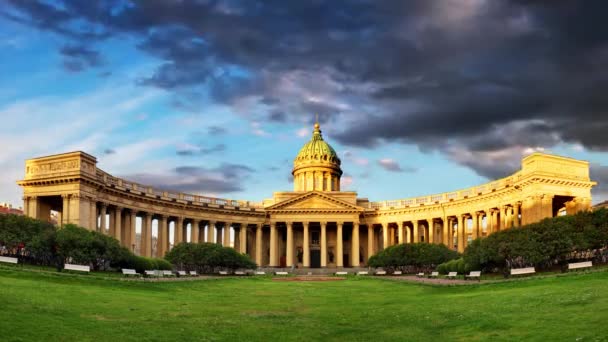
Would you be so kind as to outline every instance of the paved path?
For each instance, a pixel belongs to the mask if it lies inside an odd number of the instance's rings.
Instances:
[[[477,284],[480,282],[472,280],[466,281],[462,279],[457,279],[435,278],[429,278],[423,277],[423,278],[412,275],[413,276],[392,276],[386,277],[386,279],[404,281],[412,282],[429,284],[446,285],[456,285],[473,284]]]

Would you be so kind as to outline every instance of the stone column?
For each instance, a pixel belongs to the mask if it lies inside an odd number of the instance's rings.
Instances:
[[[216,222],[214,221],[209,221],[208,223],[207,242],[210,243],[215,243],[215,228]]]
[[[261,267],[262,265],[262,225],[260,224],[256,224],[256,246],[255,251],[256,249],[255,256],[255,260],[257,265]]]
[[[498,217],[499,213],[499,210],[494,210],[491,212],[492,220],[492,231],[495,232],[499,231],[500,229]]]
[[[538,219],[541,220],[547,218],[552,218],[553,216],[553,195],[544,194],[542,197],[542,204],[541,217]],[[585,209],[581,209],[582,212]]]
[[[343,267],[343,222],[337,222],[337,245],[336,252],[337,250],[336,266],[339,267]]]
[[[367,224],[368,228],[368,260],[374,253],[374,242],[373,244],[374,238],[374,233],[373,224]]]
[[[517,202],[513,205],[513,226],[517,228],[518,227],[520,227],[519,213],[520,209],[520,204],[521,203]]]
[[[321,222],[321,267],[327,267],[327,238],[326,229],[327,223],[325,222]]]
[[[279,266],[278,261],[278,254],[277,237],[278,233],[277,230],[276,223],[272,222],[270,225],[270,259],[269,266],[274,267],[275,267]]]
[[[196,220],[192,220],[191,225],[191,242],[194,243],[199,243],[199,222]]]
[[[226,222],[224,226],[223,245],[225,247],[230,247],[230,230],[231,224],[230,222]]]
[[[136,240],[136,231],[137,213],[135,210],[131,209],[130,218],[130,229],[129,233],[130,237],[130,242],[129,240],[130,246],[127,247],[134,253],[135,253]],[[141,250],[140,253],[141,255]]]
[[[465,236],[465,228],[463,215],[458,215],[458,229],[457,233],[458,247],[458,252],[463,253],[465,248],[464,244]]]
[[[161,215],[158,220],[158,238],[157,249],[158,257],[161,258],[168,252],[167,243],[169,238],[168,229],[168,217],[165,215]]]
[[[492,220],[493,216],[492,211],[491,209],[486,209],[485,212],[486,222],[486,226],[487,234],[490,235],[493,231],[493,225]]]
[[[399,222],[398,221],[397,226],[398,232],[397,230],[398,236],[398,244],[402,244],[405,243],[404,238],[403,226],[403,222]]]
[[[29,203],[30,198],[26,196],[24,196],[22,197],[23,203],[23,211],[24,215],[29,217],[30,216]]]
[[[286,222],[287,237],[286,242],[286,267],[290,267],[294,265],[294,248],[293,227],[293,223],[291,222]]]
[[[419,231],[418,220],[414,220],[412,221],[413,225],[413,233],[414,243],[419,243],[420,241],[419,235]]]
[[[70,221],[70,209],[69,211],[70,205],[70,201],[69,194],[65,194],[61,196],[63,201],[62,208],[61,223],[60,221],[59,225],[65,225],[69,223]]]
[[[122,233],[122,207],[116,207],[114,213],[114,236],[118,241],[123,242],[121,241]]]
[[[174,246],[176,246],[180,243],[184,241],[183,230],[183,224],[184,218],[182,217],[177,217],[176,221],[174,223],[174,230],[175,228],[174,235]]]
[[[100,208],[100,226],[99,231],[104,234],[106,234],[106,213],[107,207],[105,203],[101,203]]]
[[[449,224],[449,219],[446,217],[444,217],[443,220],[443,236],[442,241],[443,239],[443,244],[449,248],[452,248],[450,247],[449,238],[449,230],[448,232]]]
[[[434,243],[434,224],[433,219],[427,219],[428,232],[428,243]]]
[[[477,212],[473,212],[472,215],[472,239],[474,240],[478,238],[478,233],[479,221],[478,214]]]
[[[310,267],[310,251],[309,232],[309,222],[303,222],[303,267]]]
[[[142,237],[146,236],[145,237],[142,242],[145,241],[144,256],[149,257],[153,256],[152,255],[151,251],[152,239],[152,214],[148,213],[145,213],[145,226],[144,224],[145,230],[145,234],[143,234],[144,229],[142,229]]]
[[[353,222],[353,225],[351,237],[351,267],[358,267],[360,266],[359,241],[359,223],[357,222]]]
[[[239,244],[239,251],[242,255],[243,254],[247,253],[247,232],[248,224],[243,222],[240,226],[239,235],[240,233]]]
[[[90,218],[89,229],[93,231],[97,231],[97,205],[96,201],[92,198],[90,200]],[[26,212],[28,211],[23,211]]]
[[[388,228],[388,223],[384,222],[380,224],[382,224],[383,242],[383,249],[385,249],[390,246],[389,245]]]

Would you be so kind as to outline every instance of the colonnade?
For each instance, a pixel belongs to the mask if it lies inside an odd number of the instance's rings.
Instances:
[[[140,211],[140,210],[101,203],[93,203],[91,208],[93,215],[91,225],[95,230],[113,237],[120,241],[122,245],[134,252],[138,251],[140,255],[148,257],[163,257],[170,249],[172,244],[170,240],[171,224],[173,224],[173,245],[188,241],[198,243],[207,242],[221,244],[227,247],[232,247],[229,230],[233,229],[235,233],[234,246],[242,253],[246,253],[246,235],[248,223],[236,223],[225,221],[203,220],[199,219]],[[156,238],[153,237],[153,220],[157,221],[158,232]],[[137,218],[141,219],[139,239],[136,234]],[[188,238],[188,227],[190,227],[190,235]]]

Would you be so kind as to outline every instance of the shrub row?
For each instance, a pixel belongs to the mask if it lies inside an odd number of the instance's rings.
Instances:
[[[59,271],[65,263],[71,263],[89,265],[95,270],[106,270],[112,268],[131,268],[141,272],[154,269],[171,270],[172,266],[169,262],[163,259],[147,258],[135,255],[126,248],[120,245],[119,241],[112,237],[94,231],[90,231],[74,225],[66,225],[58,229],[51,224],[26,217],[14,215],[0,215],[0,244],[3,248],[0,254],[8,254],[16,256],[29,263],[43,265],[55,265]]]
[[[463,274],[467,273],[471,270],[470,268],[465,262],[463,258],[462,258],[451,260],[449,261],[441,264],[437,267],[437,271],[441,274],[447,274],[450,272],[456,272],[459,274]]]
[[[564,267],[569,262],[588,259],[593,259],[598,263],[606,262],[608,247],[608,210],[602,209],[592,212],[582,212],[572,215],[553,218],[519,228],[514,228],[494,233],[485,238],[474,240],[466,249],[463,256],[466,264],[472,269],[490,272],[501,271],[506,274],[510,268],[534,266],[538,269],[548,269],[556,267]]]
[[[256,264],[246,255],[240,254],[232,248],[222,247],[221,245],[209,243],[180,243],[167,253],[165,258],[178,267],[188,271],[195,270],[200,273],[213,273],[220,269],[228,269],[232,270],[241,269],[249,269],[256,268]]]
[[[440,244],[418,243],[412,244],[402,244],[391,246],[377,253],[370,258],[368,264],[372,267],[381,267],[389,270],[393,270],[397,269],[407,273],[427,272],[435,269],[435,267],[444,262],[458,258],[459,254],[455,251],[449,249],[445,246]]]

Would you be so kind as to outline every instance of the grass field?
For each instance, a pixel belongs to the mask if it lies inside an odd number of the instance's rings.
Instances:
[[[92,341],[155,340],[241,340],[246,341],[295,340],[352,341],[475,340],[509,341],[522,340],[562,341],[608,341],[608,271],[489,284],[445,287],[422,285],[379,279],[354,279],[332,282],[274,282],[270,278],[218,279],[171,283],[127,282],[84,277],[46,274],[3,268],[0,272],[0,341],[15,341],[85,340]]]

